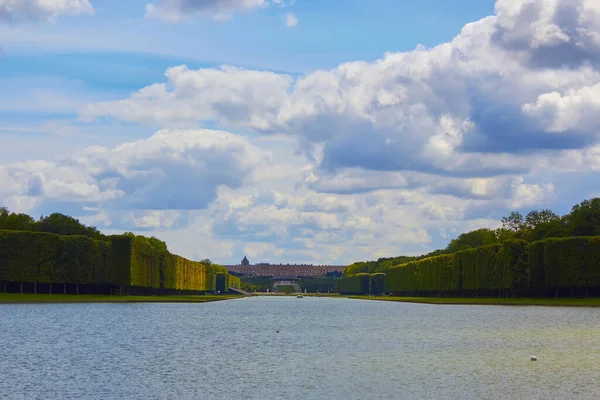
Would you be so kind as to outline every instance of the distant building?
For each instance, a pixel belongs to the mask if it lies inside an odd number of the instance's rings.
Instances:
[[[229,272],[250,276],[256,276],[275,277],[284,276],[309,277],[336,276],[340,274],[346,266],[319,265],[305,264],[272,264],[263,262],[252,265],[245,255],[243,259],[239,265],[225,265]]]

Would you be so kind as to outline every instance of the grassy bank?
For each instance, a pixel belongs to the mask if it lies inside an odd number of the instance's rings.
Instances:
[[[44,303],[152,303],[163,303],[167,302],[174,303],[200,303],[241,298],[244,296],[234,295],[217,295],[183,296],[120,296],[98,295],[73,295],[51,294],[22,294],[0,293],[0,304]]]
[[[356,299],[370,300],[389,301],[418,303],[435,304],[466,305],[498,305],[521,306],[562,306],[585,307],[600,307],[600,298],[456,298],[422,297],[404,297],[382,296],[348,296],[349,298]]]

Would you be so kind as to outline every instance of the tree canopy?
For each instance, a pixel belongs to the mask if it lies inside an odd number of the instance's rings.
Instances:
[[[388,258],[381,258],[376,261],[367,261],[355,262],[344,269],[344,276],[350,276],[359,273],[373,273],[383,271],[389,267],[434,256],[445,254],[452,254],[460,251],[487,245],[499,244],[511,239],[519,239],[532,242],[550,238],[558,238],[584,236],[600,236],[600,198],[591,198],[573,206],[571,212],[565,215],[561,216],[549,209],[531,210],[524,216],[518,211],[513,211],[507,216],[500,219],[501,227],[495,229],[483,228],[460,234],[449,242],[446,248],[436,250],[424,255],[415,257],[403,256]]]

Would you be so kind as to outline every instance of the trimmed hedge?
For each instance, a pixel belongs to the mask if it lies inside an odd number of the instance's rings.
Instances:
[[[338,280],[338,292],[341,294],[360,294],[369,293],[370,279],[370,275],[367,273],[360,273],[349,277],[345,277]]]
[[[600,288],[600,237],[573,237],[571,238],[553,238],[532,243],[529,247],[531,264],[532,276],[535,280],[532,288],[538,292],[546,290],[585,288]]]
[[[305,278],[298,279],[298,283],[302,290],[311,293],[318,293],[316,292],[324,293],[337,290],[338,282],[340,278],[323,277],[311,278]]]
[[[63,283],[98,284],[110,284],[114,282],[116,276],[110,246],[107,242],[94,240],[84,236],[60,236],[55,234],[23,231],[0,231],[0,280],[12,282]]]
[[[530,275],[530,269],[528,261],[528,243],[520,240],[509,240],[500,245],[491,245],[474,248],[447,255],[442,255],[400,265],[387,270],[385,292],[420,294],[475,294],[492,296],[501,292],[509,292],[514,294],[523,293],[529,291]]]
[[[230,283],[240,287],[239,278],[231,277],[224,267],[214,264],[209,265],[192,261],[170,253],[164,249],[153,247],[151,242],[142,237],[126,235],[110,237],[110,241],[98,241],[85,236],[65,236],[48,233],[25,231],[0,231],[0,281],[10,282],[59,283],[111,285],[115,287],[132,287],[153,290],[164,289],[212,292],[217,291],[217,273],[223,276],[223,291],[227,291]]]
[[[386,271],[385,286],[386,292],[416,295],[436,295],[481,296],[491,297],[513,295],[513,296],[576,295],[600,294],[600,237],[572,237],[570,238],[553,238],[530,243],[520,240],[509,240],[500,245],[483,246],[458,252],[453,254],[433,257],[392,267]]]
[[[373,294],[380,294],[384,292],[385,286],[384,288],[386,274],[384,273],[376,273],[370,275],[370,293]]]

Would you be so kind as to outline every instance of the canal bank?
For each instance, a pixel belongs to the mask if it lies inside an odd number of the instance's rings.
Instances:
[[[354,299],[396,302],[419,303],[445,305],[493,305],[516,306],[545,306],[568,307],[600,307],[600,298],[452,298],[430,297],[407,297],[385,296],[346,296],[347,298]]]
[[[245,296],[237,295],[210,295],[188,296],[128,296],[106,295],[73,295],[51,294],[24,294],[0,293],[0,304],[24,304],[79,303],[201,303],[237,299],[243,298]]]

